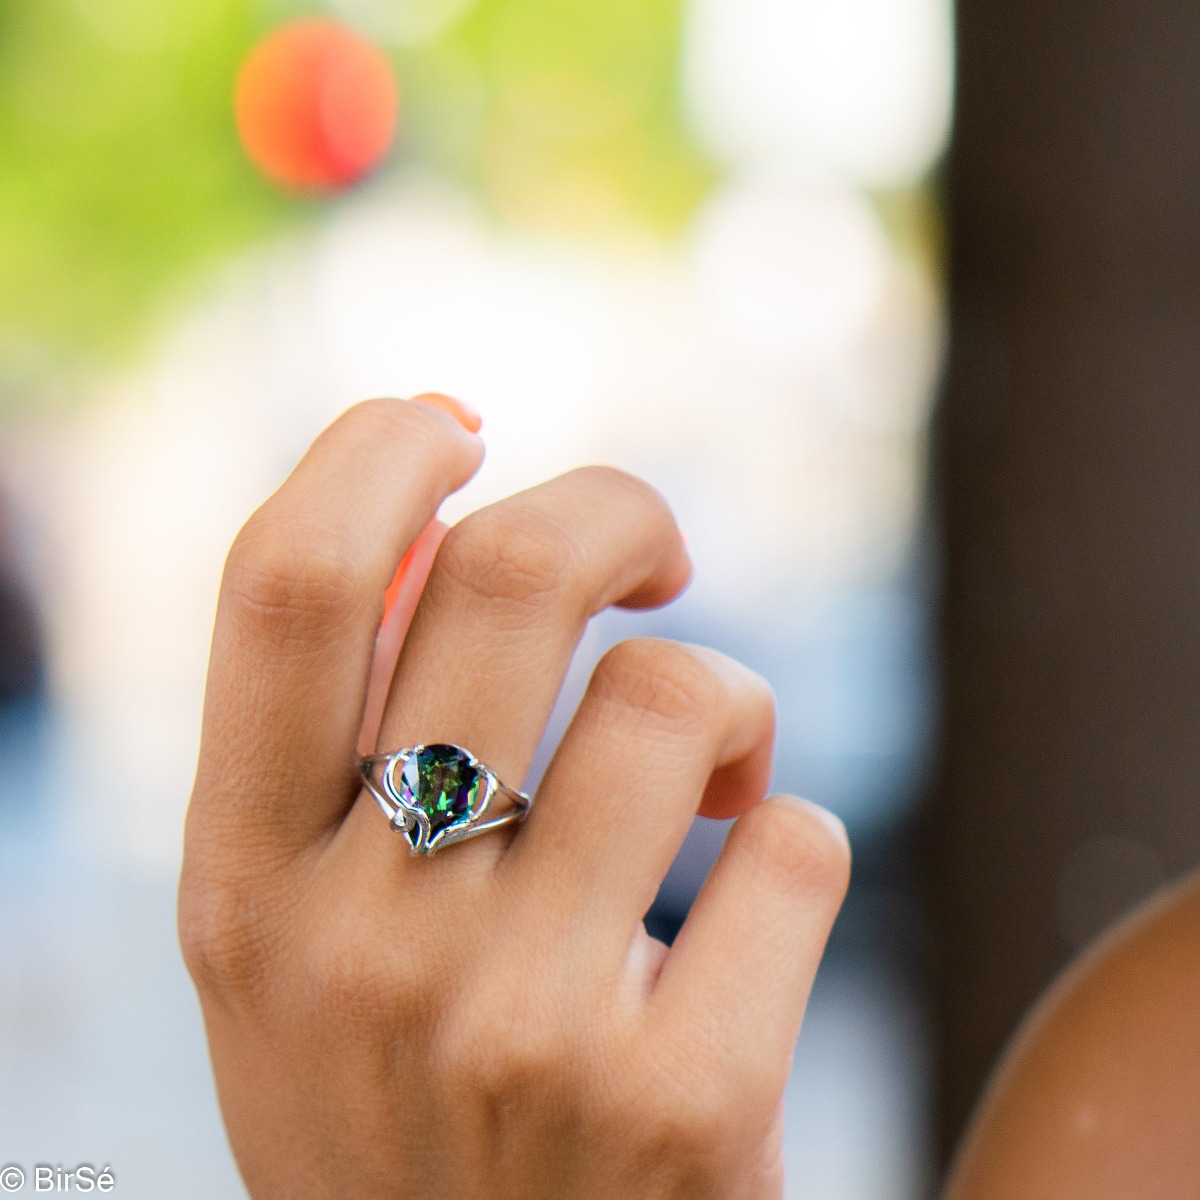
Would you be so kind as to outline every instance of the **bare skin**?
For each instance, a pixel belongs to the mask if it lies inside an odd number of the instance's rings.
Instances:
[[[948,1192],[948,1200],[1180,1200],[1200,1196],[1200,877],[1192,877],[1140,910],[1107,935],[1053,987],[1034,1012],[1001,1065],[964,1144]]]
[[[651,488],[611,470],[580,471],[483,511],[448,533],[430,522],[443,496],[469,479],[483,455],[480,441],[431,407],[387,400],[358,406],[325,432],[283,488],[248,522],[229,556],[215,632],[200,766],[189,816],[180,900],[181,939],[202,999],[223,1112],[251,1196],[391,1198],[777,1198],[781,1191],[779,1104],[808,991],[848,877],[845,835],[827,813],[792,797],[765,798],[775,720],[769,688],[741,666],[702,648],[636,639],[602,660],[524,824],[426,859],[410,859],[354,776],[355,750],[443,740],[467,745],[513,783],[524,774],[587,616],[612,603],[636,608],[668,602],[691,572],[670,512]],[[959,1155],[947,1200],[1175,1200],[1200,1194],[1200,877],[1182,884],[1110,933],[1047,994],[1006,1056]],[[648,938],[640,921],[696,809],[739,820],[718,865],[672,951]],[[413,542],[427,580],[407,636],[375,636],[391,571]]]
[[[777,1198],[781,1192],[779,1104],[810,986],[848,879],[848,850],[841,826],[820,809],[791,797],[766,797],[775,721],[771,692],[760,678],[713,651],[656,640],[627,641],[603,658],[524,822],[426,858],[412,858],[355,777],[355,764],[384,592],[399,559],[429,525],[443,496],[471,478],[483,445],[445,414],[420,404],[377,400],[350,411],[321,436],[285,485],[247,523],[227,561],[215,631],[198,774],[189,814],[180,898],[181,940],[202,1001],[224,1118],[252,1197],[516,1199]],[[463,744],[519,787],[587,617],[612,603],[635,608],[666,603],[686,584],[691,566],[668,508],[651,488],[614,470],[588,469],[558,479],[467,518],[442,541],[396,665],[377,748],[441,741]],[[671,951],[647,937],[641,920],[696,810],[738,819],[719,862]]]

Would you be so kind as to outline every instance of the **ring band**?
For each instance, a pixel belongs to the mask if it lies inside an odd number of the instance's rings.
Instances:
[[[523,819],[532,804],[529,796],[503,783],[494,771],[464,748],[450,743],[426,744],[364,756],[359,763],[360,774],[395,831],[403,834],[412,854],[427,854]],[[498,797],[508,801],[511,807],[498,815],[491,815]]]

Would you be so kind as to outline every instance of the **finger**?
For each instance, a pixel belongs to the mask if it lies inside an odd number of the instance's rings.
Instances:
[[[742,665],[710,649],[654,639],[635,639],[617,645],[598,663],[584,698],[539,787],[536,803],[502,868],[529,889],[537,911],[569,928],[601,918],[622,953],[648,909],[697,811],[713,816],[733,816],[761,800],[770,782],[775,716],[773,695],[765,681]]]
[[[375,746],[385,703],[398,657],[437,550],[448,527],[434,519],[405,553],[385,594],[383,619],[376,641],[358,746],[359,756],[371,753]],[[480,414],[462,400],[440,393],[422,393],[412,400],[445,412],[470,433],[478,433],[482,425]]]
[[[405,554],[384,597],[384,617],[378,632],[371,667],[362,723],[357,744],[359,756],[372,753],[376,745],[385,704],[401,649],[438,549],[448,527],[435,518],[425,529]]]
[[[606,467],[578,470],[473,514],[448,533],[437,556],[398,663],[380,737],[381,751],[419,743],[449,742],[467,747],[511,786],[519,787],[542,733],[571,656],[589,616],[610,605],[645,606],[665,603],[686,584],[691,567],[673,519],[662,497],[646,484]],[[368,837],[376,838],[378,812],[352,815],[350,824],[372,818]],[[468,852],[467,846],[454,848],[460,862]],[[496,834],[471,844],[496,843]]]
[[[740,816],[661,969],[651,1002],[652,1024],[661,1038],[674,1039],[679,1053],[708,1055],[710,1069],[718,1076],[731,1073],[769,1089],[783,1087],[814,976],[848,883],[850,855],[844,829],[833,815],[803,800],[775,796]]]
[[[355,792],[353,750],[362,719],[369,670],[385,589],[403,555],[433,517],[443,497],[467,481],[482,461],[482,443],[445,414],[425,405],[384,399],[355,406],[320,435],[291,476],[246,524],[231,549],[221,587],[205,707],[205,721],[192,822],[233,823],[292,845],[310,840],[341,815]]]
[[[459,398],[449,396],[445,394],[427,392],[413,397],[413,401],[438,408],[454,418],[458,424],[471,433],[478,434],[482,426],[482,418],[474,408]]]

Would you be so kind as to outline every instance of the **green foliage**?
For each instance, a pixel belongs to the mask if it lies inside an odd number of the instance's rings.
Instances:
[[[673,227],[689,212],[709,181],[709,172],[683,133],[677,105],[681,0],[481,0],[459,28],[457,39],[475,59],[482,78],[490,124],[480,160],[490,192],[510,213],[584,229],[631,210],[661,229]],[[546,191],[549,197],[536,204],[527,201]]]
[[[113,347],[186,270],[267,230],[289,207],[260,184],[242,158],[231,119],[231,88],[238,61],[255,33],[245,0],[178,0],[150,5],[129,0],[8,0],[0,33],[0,324],[52,346]]]
[[[283,195],[257,176],[241,154],[232,117],[232,92],[240,60],[264,31],[299,10],[245,0],[0,0],[0,371],[7,346],[37,344],[57,356],[113,352],[129,346],[163,304],[208,265],[290,223],[314,218],[330,200]],[[505,219],[586,234],[632,220],[668,229],[688,211],[707,182],[704,167],[687,143],[676,113],[679,0],[481,0],[431,44],[392,47],[404,97],[404,123],[391,166],[414,162],[448,172],[481,190]]]

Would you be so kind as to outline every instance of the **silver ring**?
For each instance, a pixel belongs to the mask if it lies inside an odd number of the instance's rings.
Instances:
[[[402,834],[413,854],[429,854],[448,846],[523,819],[532,804],[529,796],[504,784],[494,771],[461,746],[445,743],[415,746],[363,757],[359,764],[360,774],[395,831]],[[497,815],[493,815],[497,800],[507,801],[511,807]]]

